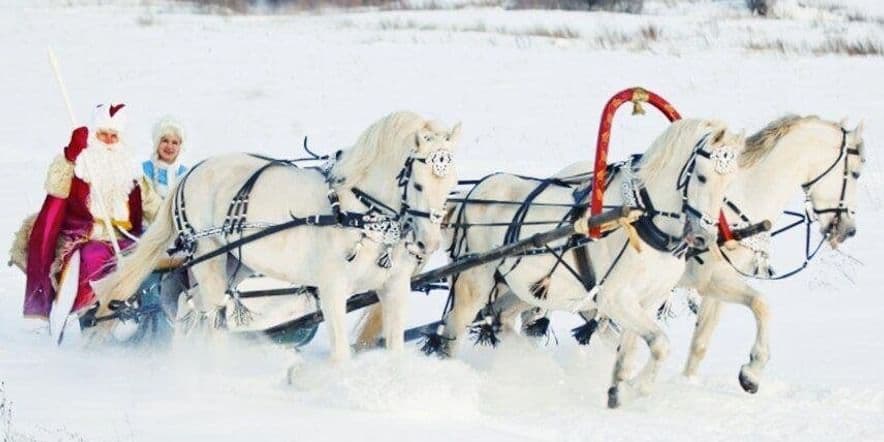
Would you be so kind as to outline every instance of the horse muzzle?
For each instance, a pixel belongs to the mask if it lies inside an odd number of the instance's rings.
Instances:
[[[717,239],[717,231],[706,229],[702,221],[698,217],[689,216],[684,228],[683,237],[685,242],[690,248],[697,249],[705,249],[714,244]]]
[[[821,233],[827,237],[831,247],[835,248],[846,240],[855,236],[857,232],[856,221],[850,217],[840,217],[836,216],[827,224],[821,229]]]

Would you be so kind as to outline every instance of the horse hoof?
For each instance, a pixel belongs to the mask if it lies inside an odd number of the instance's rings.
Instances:
[[[742,371],[741,371],[739,375],[739,382],[744,391],[748,393],[753,394],[757,393],[758,389],[758,383],[752,379]]]
[[[608,408],[613,409],[619,408],[621,404],[619,399],[618,388],[616,387],[610,387],[608,391]]]

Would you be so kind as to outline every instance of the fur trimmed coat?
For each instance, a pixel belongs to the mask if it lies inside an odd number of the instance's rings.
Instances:
[[[39,213],[26,218],[16,236],[10,255],[10,264],[15,264],[25,271],[27,278],[24,308],[24,316],[47,318],[55,299],[61,278],[70,257],[87,243],[99,241],[109,248],[109,235],[100,221],[89,210],[90,185],[74,174],[74,164],[66,160],[62,154],[54,159],[49,168],[45,185],[47,196]],[[137,237],[142,233],[143,220],[153,220],[161,202],[146,179],[135,183],[128,196],[129,220],[113,220],[115,227]],[[80,284],[81,292],[84,286],[91,293],[88,282],[97,278],[93,273],[85,275],[81,266]],[[121,247],[131,245],[131,241],[119,241]],[[109,267],[106,262],[102,262],[101,267]],[[90,281],[83,281],[84,275]]]

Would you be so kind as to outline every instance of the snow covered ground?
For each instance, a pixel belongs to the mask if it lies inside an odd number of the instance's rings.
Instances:
[[[610,94],[640,84],[668,98],[684,116],[716,117],[751,132],[784,113],[818,114],[831,120],[864,118],[871,158],[861,181],[859,234],[839,252],[826,252],[809,270],[787,281],[759,285],[771,295],[773,355],[758,395],[743,394],[735,377],[746,360],[755,331],[750,315],[742,308],[728,307],[698,379],[687,381],[678,374],[684,362],[693,319],[686,314],[669,322],[673,349],[655,392],[614,411],[603,408],[613,347],[597,339],[589,350],[578,348],[567,333],[577,320],[562,314],[553,317],[560,344],[544,347],[510,338],[496,351],[469,348],[458,361],[438,361],[419,356],[415,350],[397,358],[373,351],[340,368],[327,365],[325,332],[300,354],[266,344],[229,341],[181,345],[169,354],[117,348],[82,349],[72,344],[59,349],[19,330],[24,276],[11,267],[0,270],[0,432],[5,440],[377,440],[688,440],[884,440],[884,321],[880,244],[884,243],[881,160],[876,155],[884,132],[883,57],[812,53],[827,35],[882,43],[881,3],[855,0],[842,5],[869,18],[854,22],[831,8],[834,0],[813,0],[821,17],[807,18],[808,7],[782,20],[760,20],[738,11],[738,2],[700,2],[699,9],[653,6],[643,16],[478,9],[439,11],[332,13],[285,16],[231,16],[194,14],[156,2],[148,10],[137,1],[117,6],[48,1],[3,3],[0,7],[0,153],[1,230],[9,242],[21,218],[40,207],[44,169],[69,137],[70,124],[46,57],[46,46],[55,48],[78,115],[84,122],[92,105],[105,100],[124,100],[132,110],[129,140],[148,157],[150,125],[161,115],[172,112],[187,122],[186,161],[229,151],[253,151],[281,157],[294,156],[305,134],[316,149],[328,151],[350,144],[369,123],[394,110],[409,109],[452,123],[463,120],[465,133],[457,158],[463,178],[503,170],[544,176],[592,153],[599,112]],[[666,123],[661,116],[631,117],[623,110],[614,123],[613,157],[643,150]],[[414,298],[411,317],[414,324],[438,318],[442,298]],[[781,269],[797,261],[798,236],[777,243]],[[649,22],[662,30],[659,39],[644,46],[631,39]],[[595,38],[607,29],[623,30],[629,41],[607,47]],[[786,42],[786,51],[749,49],[746,38]],[[572,29],[578,34],[551,39],[531,29]],[[283,382],[287,366],[299,362],[298,380],[291,387]]]

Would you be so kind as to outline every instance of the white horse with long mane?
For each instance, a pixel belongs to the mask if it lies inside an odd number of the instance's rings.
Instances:
[[[244,229],[227,234],[211,234],[232,223],[257,230],[293,221],[298,225],[242,245],[233,251],[247,268],[279,280],[316,289],[323,314],[329,326],[332,361],[347,360],[351,352],[345,328],[346,301],[352,294],[371,290],[377,292],[383,307],[384,333],[389,348],[397,352],[403,348],[404,315],[410,291],[410,278],[423,258],[437,249],[442,239],[440,223],[446,198],[458,179],[451,155],[460,137],[460,124],[450,130],[411,112],[397,112],[380,119],[363,132],[353,146],[337,154],[337,160],[325,168],[301,168],[283,165],[269,167],[268,159],[237,153],[212,158],[197,166],[179,184],[131,255],[123,259],[118,269],[99,285],[100,316],[106,314],[109,302],[130,297],[177,237],[194,243],[197,258],[253,232]],[[193,307],[204,316],[213,317],[229,302],[226,252],[191,267],[197,286]],[[248,211],[231,221],[231,204],[246,186],[251,186],[246,198]]]
[[[725,210],[727,220],[741,224],[777,219],[800,188],[809,202],[808,215],[817,219],[820,232],[834,248],[856,234],[857,182],[865,160],[862,122],[853,130],[845,129],[841,124],[814,117],[787,116],[772,122],[759,132],[748,138],[744,166],[726,195],[728,203]],[[685,375],[693,376],[705,354],[714,326],[718,323],[722,302],[738,303],[750,308],[756,320],[756,337],[750,353],[750,361],[741,367],[738,380],[745,391],[752,393],[757,391],[761,373],[769,358],[769,320],[767,304],[762,293],[747,283],[749,275],[764,278],[773,274],[768,267],[769,240],[768,236],[743,242],[734,250],[721,249],[724,255],[703,256],[703,263],[692,259],[679,286],[694,287],[703,298],[691,346],[691,351],[684,371]]]
[[[797,190],[804,191],[808,204],[808,216],[815,217],[821,233],[833,249],[856,234],[856,183],[860,176],[866,155],[862,134],[862,122],[853,130],[844,129],[843,125],[818,118],[790,115],[773,121],[746,140],[746,149],[741,159],[741,168],[726,194],[725,214],[733,229],[780,217]],[[696,375],[699,364],[706,352],[711,334],[719,320],[722,302],[742,304],[751,310],[756,320],[756,334],[749,361],[740,368],[739,381],[743,389],[751,394],[757,392],[762,371],[769,358],[769,318],[767,305],[761,292],[749,285],[748,278],[769,279],[775,275],[768,262],[770,234],[762,234],[740,241],[735,249],[723,247],[689,260],[678,287],[694,288],[702,297],[689,357],[684,370],[686,376]],[[573,163],[555,176],[568,176],[590,173],[593,167],[591,161]],[[628,332],[620,339],[624,361],[630,361],[637,337]],[[521,303],[508,308],[503,317],[517,320],[522,312],[534,308],[530,304]],[[598,310],[582,312],[582,316],[597,324]]]
[[[624,166],[611,180],[604,198],[605,205],[630,205],[643,207],[647,213],[636,224],[641,241],[632,242],[629,228],[615,230],[603,238],[585,245],[594,275],[594,287],[588,287],[575,270],[580,267],[563,242],[549,244],[549,253],[511,258],[467,270],[454,279],[452,307],[445,316],[437,341],[443,345],[442,351],[449,354],[460,337],[495,291],[508,288],[526,303],[547,310],[577,311],[598,308],[643,338],[652,353],[643,372],[633,381],[648,389],[655,379],[660,363],[668,353],[668,340],[662,329],[655,323],[653,313],[661,295],[675,286],[684,269],[683,255],[687,246],[701,247],[716,240],[715,222],[726,188],[735,175],[737,160],[743,149],[744,138],[729,132],[722,122],[702,120],[684,120],[672,124],[653,144],[637,164]],[[485,179],[469,192],[467,199],[513,201],[526,201],[524,206],[464,203],[455,209],[454,222],[464,225],[476,225],[454,235],[455,256],[486,251],[516,237],[527,237],[548,227],[536,224],[575,216],[573,188],[556,182],[540,181],[507,174],[496,174]],[[620,404],[620,388],[626,379],[618,364],[609,393],[609,405],[614,408]],[[512,228],[498,224],[510,219],[521,232],[514,235]]]

